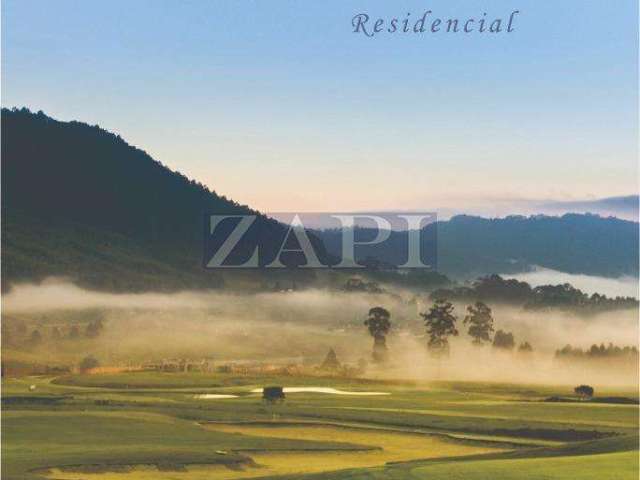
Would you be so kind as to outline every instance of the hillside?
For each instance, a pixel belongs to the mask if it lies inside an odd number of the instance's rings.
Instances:
[[[164,290],[217,287],[223,285],[221,274],[202,269],[204,214],[212,212],[219,214],[256,214],[252,210],[218,195],[202,185],[162,165],[143,151],[128,144],[120,137],[97,127],[78,122],[58,122],[40,112],[36,114],[27,111],[2,109],[2,272],[5,290],[13,282],[39,280],[49,276],[61,276],[89,287],[119,291]],[[286,231],[276,222],[259,215],[253,238],[278,239]]]

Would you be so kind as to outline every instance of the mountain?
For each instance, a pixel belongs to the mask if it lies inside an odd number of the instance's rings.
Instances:
[[[487,219],[475,217],[458,216],[437,225],[439,267],[445,272],[467,275],[471,273],[486,274],[494,272],[506,273],[524,271],[535,265],[569,273],[611,277],[617,277],[625,275],[638,276],[638,223],[610,217],[605,218],[590,214],[566,214],[559,217],[538,215],[529,217],[513,216],[500,219]]]
[[[447,221],[440,221],[427,225],[423,230],[423,238],[434,239],[437,243],[436,254],[438,271],[450,276],[467,279],[494,273],[517,273],[529,271],[534,265],[564,272],[609,277],[617,277],[625,275],[638,276],[638,223],[611,217],[605,218],[590,214],[566,214],[562,216],[512,216],[494,219],[463,215],[456,216]],[[393,232],[383,251],[378,249],[377,261],[390,264],[401,264],[405,260],[399,257],[407,242],[406,233]],[[325,230],[318,234],[331,254],[339,253],[340,243],[337,231]],[[360,259],[371,255],[372,250],[363,247]],[[372,238],[375,233],[361,235]]]
[[[202,268],[205,213],[259,215],[238,254],[250,251],[257,241],[277,242],[287,232],[282,225],[211,191],[207,187],[165,167],[143,151],[130,145],[117,135],[84,123],[57,121],[40,112],[2,109],[2,272],[4,289],[13,282],[38,280],[51,276],[62,276],[89,287],[119,291],[160,290],[220,287],[223,282],[221,274]]]

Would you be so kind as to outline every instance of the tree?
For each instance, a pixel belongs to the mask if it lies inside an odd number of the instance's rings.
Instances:
[[[435,354],[448,354],[449,348],[448,337],[452,335],[457,337],[458,333],[456,326],[457,317],[453,314],[454,307],[451,303],[443,299],[435,300],[434,305],[430,308],[429,312],[420,314],[423,318],[429,339],[428,344],[429,349]]]
[[[530,343],[526,341],[522,343],[521,343],[518,348],[518,352],[525,353],[530,353],[534,350],[533,349]]]
[[[588,385],[580,385],[574,388],[574,392],[578,395],[583,399],[592,398],[594,393],[594,388]]]
[[[84,358],[83,358],[79,365],[79,368],[81,372],[85,372],[92,369],[99,367],[99,362],[96,358],[91,355],[88,356]]]
[[[390,312],[384,308],[380,307],[374,307],[369,310],[367,321],[366,319],[363,325],[367,326],[370,334],[374,339],[373,351],[372,356],[374,362],[381,363],[385,361],[387,357],[386,337],[391,327],[390,316]]]
[[[464,319],[464,324],[469,326],[468,333],[473,339],[473,344],[477,345],[481,345],[485,342],[491,342],[491,333],[494,331],[493,326],[493,319],[491,310],[485,303],[478,301],[473,306],[471,305],[467,307],[467,314]]]
[[[513,334],[510,332],[506,332],[502,330],[498,330],[495,334],[493,343],[493,347],[508,350],[512,350],[515,346],[515,342]]]

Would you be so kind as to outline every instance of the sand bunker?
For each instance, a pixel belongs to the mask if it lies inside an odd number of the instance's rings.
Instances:
[[[284,393],[318,393],[342,395],[369,396],[389,395],[389,392],[378,392],[356,391],[346,391],[328,387],[284,387],[283,389]],[[251,393],[260,393],[264,392],[262,388],[252,389]]]

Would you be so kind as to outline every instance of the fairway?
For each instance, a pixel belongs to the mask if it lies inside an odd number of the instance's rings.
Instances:
[[[349,478],[496,479],[633,478],[637,473],[637,406],[586,402],[556,403],[543,401],[547,396],[567,394],[563,387],[478,384],[422,384],[313,377],[243,376],[224,374],[130,372],[118,374],[3,379],[3,434],[2,457],[3,479],[116,480],[214,480],[264,477],[345,479]],[[254,391],[264,385],[283,385],[289,393],[282,404],[266,404]],[[387,391],[388,395],[336,395],[332,389],[359,393]],[[615,464],[616,477],[602,476]],[[612,396],[629,395],[629,391],[612,391]]]
[[[239,433],[247,442],[247,452],[256,464],[237,465],[233,470],[221,465],[189,465],[182,471],[163,472],[149,466],[136,466],[121,472],[94,473],[55,469],[50,472],[50,478],[74,480],[86,479],[141,480],[148,478],[182,478],[192,480],[203,478],[219,479],[260,477],[267,475],[304,474],[351,468],[380,466],[388,462],[447,456],[469,455],[501,451],[495,447],[473,446],[445,439],[438,436],[412,434],[366,429],[310,425],[292,425],[275,423],[271,425],[205,424],[207,430],[234,434]],[[289,441],[294,449],[282,453],[270,446],[270,452],[259,451],[254,454],[249,446],[252,440],[280,439]],[[351,451],[341,451],[333,447],[335,440],[365,447]],[[326,442],[326,449],[304,449],[304,444],[298,440]]]

